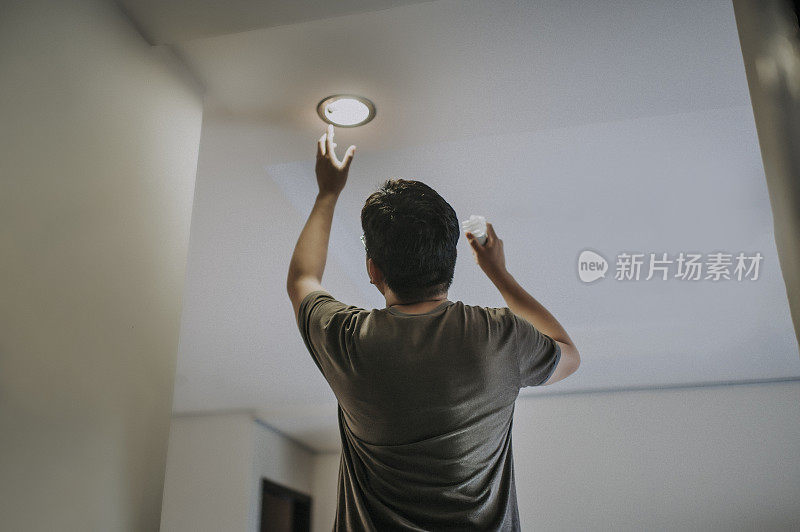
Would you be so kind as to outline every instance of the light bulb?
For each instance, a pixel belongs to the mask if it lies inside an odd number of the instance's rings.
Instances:
[[[369,122],[375,115],[375,109],[374,104],[365,98],[352,95],[336,95],[325,98],[318,104],[317,109],[319,115],[324,121],[339,127],[355,127]]]

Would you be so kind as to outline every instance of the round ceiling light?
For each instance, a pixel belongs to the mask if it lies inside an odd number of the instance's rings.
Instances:
[[[354,95],[341,94],[327,97],[320,101],[317,107],[317,112],[321,119],[326,122],[339,127],[355,127],[360,126],[372,120],[376,113],[375,105],[369,100],[363,97]]]

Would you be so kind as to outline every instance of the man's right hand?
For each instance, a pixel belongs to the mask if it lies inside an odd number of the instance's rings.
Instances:
[[[472,248],[472,252],[476,262],[491,280],[493,280],[505,274],[506,270],[502,239],[498,238],[491,223],[487,222],[487,239],[482,246],[470,232],[465,232],[468,242]]]

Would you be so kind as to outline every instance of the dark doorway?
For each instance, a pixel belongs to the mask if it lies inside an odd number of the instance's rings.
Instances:
[[[260,532],[310,532],[311,518],[311,508],[312,500],[310,496],[272,482],[264,478],[262,484],[261,525]]]

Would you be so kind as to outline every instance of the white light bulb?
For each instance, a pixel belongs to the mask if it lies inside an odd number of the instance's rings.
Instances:
[[[325,115],[334,125],[349,126],[360,123],[366,120],[370,113],[370,109],[363,102],[350,98],[341,98],[325,105]]]

